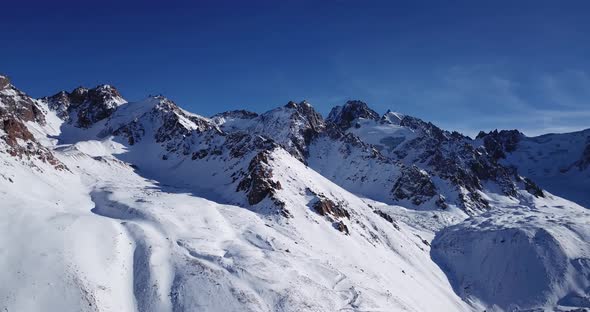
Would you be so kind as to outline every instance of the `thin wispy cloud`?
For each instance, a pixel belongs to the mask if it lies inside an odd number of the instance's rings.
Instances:
[[[385,82],[372,83],[371,77],[355,74],[348,80],[355,89],[377,103],[372,104],[382,110],[390,108],[404,113],[413,114],[436,123],[449,130],[456,130],[474,137],[480,130],[488,131],[495,129],[518,129],[528,135],[538,135],[550,132],[568,132],[590,128],[590,74],[582,70],[566,70],[555,72],[531,73],[516,75],[496,64],[485,64],[470,66],[454,66],[436,70],[420,79],[406,80],[393,76]]]
[[[586,72],[578,70],[570,70],[552,75],[546,74],[541,76],[540,81],[540,87],[550,104],[562,107],[581,108],[586,108],[590,107],[590,75]]]

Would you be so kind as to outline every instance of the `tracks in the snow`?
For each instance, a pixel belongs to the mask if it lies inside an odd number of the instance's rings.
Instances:
[[[338,276],[332,287],[333,290],[342,294],[345,302],[344,306],[337,311],[349,311],[362,312],[359,309],[359,302],[360,292],[356,290],[356,288],[352,285],[346,285],[348,280],[347,276],[338,271]]]
[[[91,198],[95,205],[91,212],[104,217],[119,221],[135,247],[133,257],[133,279],[132,286],[138,311],[171,311],[172,307],[169,295],[170,291],[170,262],[162,258],[169,256],[169,243],[160,225],[143,211],[138,209],[110,199],[111,192],[104,188],[91,192]],[[158,263],[156,268],[153,263]]]

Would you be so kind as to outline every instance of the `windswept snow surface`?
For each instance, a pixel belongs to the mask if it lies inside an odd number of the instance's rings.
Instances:
[[[590,239],[590,213],[587,209],[557,197],[550,196],[546,199],[530,199],[536,202],[528,206],[504,204],[504,208],[493,210],[442,230],[433,241],[431,253],[433,258],[447,273],[456,292],[468,301],[487,306],[494,311],[567,310],[571,307],[590,308],[590,247],[587,243]]]

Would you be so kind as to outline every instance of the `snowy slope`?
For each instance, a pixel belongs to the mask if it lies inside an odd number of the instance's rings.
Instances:
[[[0,229],[5,234],[2,241],[4,267],[15,267],[1,274],[8,288],[1,288],[3,309],[23,311],[52,310],[69,311],[191,311],[203,309],[209,311],[332,311],[341,309],[419,311],[435,309],[445,311],[469,310],[454,293],[442,272],[429,258],[428,247],[415,234],[415,230],[402,225],[399,230],[357,198],[306,167],[281,148],[272,153],[272,165],[277,178],[285,187],[279,195],[293,215],[290,220],[257,214],[238,206],[224,205],[191,195],[191,190],[164,186],[140,176],[130,165],[110,156],[112,141],[106,140],[60,146],[54,152],[73,172],[38,173],[9,157],[5,166],[14,182],[2,179],[3,220],[7,220]],[[350,235],[345,235],[334,228],[331,221],[312,210],[307,203],[312,200],[311,190],[334,200],[342,201],[350,211]],[[23,192],[27,185],[34,186],[35,193]],[[429,300],[423,300],[423,293],[428,293]]]
[[[590,247],[587,243],[590,239],[590,230],[587,225],[590,220],[590,213],[587,209],[560,198],[533,199],[535,204],[526,206],[504,203],[504,209],[497,209],[470,219],[441,231],[434,240],[431,252],[434,260],[446,271],[455,290],[461,297],[496,310],[515,311],[544,308],[548,310],[565,309],[569,307],[581,307],[590,308]]]

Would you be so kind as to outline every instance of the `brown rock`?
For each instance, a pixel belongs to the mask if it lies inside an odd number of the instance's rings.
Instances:
[[[323,216],[330,215],[338,218],[345,217],[350,219],[350,213],[340,205],[322,196],[313,206],[313,207],[317,213]]]
[[[347,235],[351,234],[350,233],[348,227],[341,221],[337,221],[339,222],[334,223],[334,227],[339,231]]]
[[[254,205],[260,202],[268,196],[274,195],[275,191],[282,189],[281,184],[277,181],[272,181],[272,172],[268,165],[268,151],[264,151],[257,154],[250,162],[248,169],[248,175],[238,184],[237,191],[246,191],[249,205]]]

